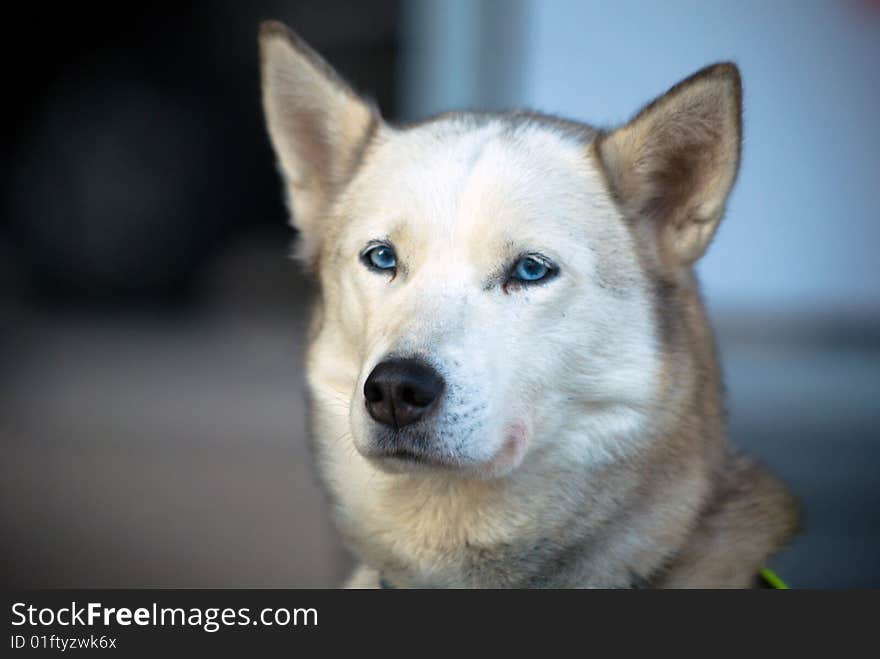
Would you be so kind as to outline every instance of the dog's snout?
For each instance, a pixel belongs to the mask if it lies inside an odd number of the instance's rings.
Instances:
[[[430,365],[415,359],[394,359],[380,362],[369,375],[364,385],[364,392],[367,410],[372,418],[383,425],[398,429],[416,422],[435,406],[443,391],[445,384],[443,378]]]

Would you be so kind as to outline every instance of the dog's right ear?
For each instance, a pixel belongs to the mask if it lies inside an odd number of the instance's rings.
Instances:
[[[350,174],[358,156],[378,127],[380,119],[375,107],[358,96],[319,55],[285,25],[275,20],[261,23],[259,36],[263,105],[269,134],[280,165],[294,225],[301,233],[301,254],[306,261],[313,261],[320,241],[319,223],[335,191]]]

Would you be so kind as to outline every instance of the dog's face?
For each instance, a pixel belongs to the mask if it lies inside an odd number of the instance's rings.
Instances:
[[[535,451],[570,453],[573,459],[599,459],[637,435],[662,399],[660,387],[664,350],[658,292],[688,272],[712,236],[737,169],[739,136],[739,87],[735,69],[727,65],[709,69],[681,84],[622,128],[610,133],[534,115],[451,115],[405,129],[390,128],[303,44],[276,24],[262,32],[264,101],[269,129],[289,190],[294,222],[302,234],[301,255],[320,277],[323,304],[310,376],[319,414],[334,416],[338,423],[318,422],[339,429],[361,455],[384,471],[443,470],[487,479],[507,475]]]
[[[462,468],[483,475],[502,475],[518,465],[528,451],[551,441],[573,420],[589,414],[620,421],[649,402],[656,372],[654,339],[645,279],[631,266],[636,256],[632,241],[581,141],[554,132],[534,120],[505,120],[448,119],[401,131],[385,130],[334,207],[338,224],[330,249],[323,249],[321,274],[326,306],[342,309],[347,343],[356,361],[348,415],[357,450],[386,467],[432,466]]]

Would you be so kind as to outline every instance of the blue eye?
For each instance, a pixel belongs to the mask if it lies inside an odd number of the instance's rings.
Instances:
[[[544,279],[554,271],[549,266],[533,257],[526,256],[520,259],[515,265],[512,276],[513,279],[523,282],[534,282]]]
[[[396,269],[397,264],[396,255],[392,247],[385,245],[375,245],[362,254],[362,261],[369,267],[376,270],[389,271]]]

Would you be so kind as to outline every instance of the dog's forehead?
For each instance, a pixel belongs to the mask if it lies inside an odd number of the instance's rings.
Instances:
[[[390,130],[374,149],[365,163],[352,202],[363,205],[356,214],[377,220],[408,224],[420,232],[433,232],[446,236],[476,231],[486,237],[512,232],[520,234],[539,230],[547,236],[555,231],[565,234],[574,222],[582,226],[608,211],[611,201],[594,161],[589,152],[589,139],[537,122],[512,122],[501,117],[481,120],[454,118],[436,121],[403,130]],[[394,216],[379,219],[376,214]]]

